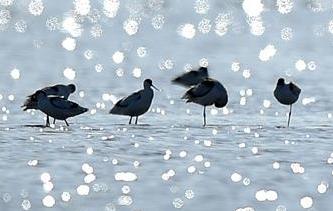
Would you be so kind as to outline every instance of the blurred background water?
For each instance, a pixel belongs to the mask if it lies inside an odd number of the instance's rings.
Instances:
[[[332,209],[333,150],[332,143],[332,82],[331,62],[333,34],[332,0],[281,1],[253,0],[220,1],[216,0],[100,0],[96,1],[80,0],[0,0],[0,142],[0,210],[44,210],[49,206],[53,210],[118,210],[145,211],[182,209],[187,210],[255,210],[292,211],[305,209],[323,211]],[[70,99],[90,109],[88,113],[69,120],[71,126],[67,128],[60,122],[53,128],[36,127],[44,123],[44,115],[38,111],[24,112],[20,108],[26,96],[39,88],[56,83],[75,83],[79,89]],[[208,66],[211,76],[224,84],[229,94],[229,103],[225,109],[208,108],[208,127],[202,128],[202,107],[192,104],[185,104],[180,98],[186,89],[170,84],[173,77],[199,65]],[[163,91],[155,93],[151,110],[139,119],[139,125],[127,125],[128,117],[108,115],[108,111],[118,99],[140,88],[145,78],[150,78]],[[286,126],[288,107],[278,104],[272,94],[278,77],[284,77],[297,83],[303,89],[300,99],[294,107],[290,129],[277,126]],[[129,172],[124,178],[119,172]]]

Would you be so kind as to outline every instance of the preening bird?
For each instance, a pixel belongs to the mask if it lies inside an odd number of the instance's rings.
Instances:
[[[47,115],[53,117],[54,119],[66,121],[65,122],[68,127],[69,125],[67,121],[68,118],[73,117],[79,115],[88,111],[88,109],[80,106],[78,104],[60,97],[52,97],[48,96],[45,92],[40,90],[35,93],[36,96],[38,109]]]
[[[37,97],[37,93],[38,91],[42,91],[48,96],[56,96],[61,97],[65,99],[68,99],[69,95],[75,92],[76,88],[77,87],[73,84],[65,85],[60,84],[56,85],[43,88],[38,90],[34,93],[28,96],[24,103],[21,107],[22,107],[24,111],[31,109],[39,110],[38,105]],[[46,126],[49,126],[50,124],[49,120],[49,116],[47,116],[47,121]],[[54,122],[55,124],[55,119]]]
[[[201,67],[197,70],[192,70],[179,76],[172,80],[173,83],[182,85],[186,87],[187,87],[199,84],[199,83],[208,78],[208,71],[207,67]]]
[[[298,99],[301,92],[301,90],[298,86],[291,82],[287,84],[283,78],[279,78],[275,89],[274,91],[274,95],[275,97],[278,101],[279,102],[284,105],[290,105],[290,109],[288,117],[288,121],[287,125],[289,128],[291,116],[292,110],[292,104],[296,103]]]
[[[182,98],[182,99],[186,99],[186,102],[189,103],[191,102],[204,106],[203,115],[203,125],[206,126],[206,106],[214,105],[219,108],[221,108],[227,105],[228,101],[228,96],[227,91],[224,87],[219,81],[212,79],[208,78],[197,85],[189,89]]]
[[[129,125],[132,121],[132,117],[136,117],[135,123],[136,125],[138,121],[138,117],[145,113],[149,110],[150,105],[151,105],[154,94],[152,87],[158,90],[153,84],[151,79],[146,79],[143,84],[144,88],[144,89],[138,91],[118,101],[115,105],[110,111],[109,113],[111,114],[122,115],[130,116]]]

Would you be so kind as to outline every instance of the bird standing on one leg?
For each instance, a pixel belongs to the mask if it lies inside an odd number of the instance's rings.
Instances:
[[[287,125],[289,128],[291,116],[292,110],[292,104],[294,104],[298,99],[301,92],[301,90],[298,86],[291,82],[288,84],[286,84],[284,79],[283,78],[279,78],[277,84],[277,85],[274,91],[274,95],[275,97],[281,104],[286,105],[290,105],[290,109],[288,117],[288,121]]]
[[[195,86],[189,89],[182,98],[187,100],[186,103],[192,102],[204,106],[203,113],[203,126],[206,126],[206,106],[209,106],[214,104],[216,107],[221,108],[225,106],[228,102],[228,96],[227,91],[221,83],[216,80],[212,79],[207,79]]]
[[[144,89],[138,91],[118,101],[115,105],[110,111],[109,113],[111,114],[122,115],[130,116],[129,124],[133,123],[132,122],[132,117],[136,117],[135,124],[139,123],[138,122],[138,117],[148,111],[152,101],[154,95],[153,91],[151,87],[156,88],[154,89],[158,90],[152,83],[152,79],[146,79],[143,84],[144,88]]]

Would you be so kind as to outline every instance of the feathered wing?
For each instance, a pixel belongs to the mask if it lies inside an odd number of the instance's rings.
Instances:
[[[299,96],[301,92],[301,89],[295,84],[291,82],[289,84],[289,88],[294,95]]]
[[[173,83],[179,84],[185,86],[191,86],[196,85],[208,78],[208,72],[206,68],[205,69],[193,70],[187,73],[185,73],[179,76],[172,80]]]
[[[139,91],[132,94],[127,97],[123,98],[117,102],[113,108],[111,109],[109,113],[114,114],[120,114],[121,112],[121,108],[127,107],[132,103],[137,101],[141,99],[141,91]]]
[[[210,92],[214,86],[214,81],[210,80],[205,80],[199,84],[189,89],[182,98],[188,100],[185,102],[192,102],[194,98],[198,98],[203,96]]]
[[[68,99],[68,98],[71,93],[68,87],[68,86],[60,84],[57,84],[57,85],[46,87],[41,90],[43,91],[49,96],[53,96],[62,97],[66,99]]]
[[[56,108],[63,110],[67,110],[67,112],[77,115],[85,112],[89,109],[82,107],[76,103],[65,99],[64,98],[56,97],[49,97],[51,105],[55,107]]]
[[[29,109],[38,109],[38,103],[36,94],[37,90],[36,92],[28,96],[23,105],[21,106],[23,109],[25,111]],[[57,86],[54,86],[50,87],[46,87],[40,90],[43,91],[49,96],[50,95],[58,96],[59,88]]]
[[[41,91],[45,92],[47,96],[52,96],[63,97],[64,99],[68,99],[69,94],[70,96],[70,91],[67,91],[65,85],[58,84],[58,85],[51,86],[40,89],[40,91]],[[28,96],[24,103],[21,107],[22,107],[24,111],[30,109],[38,109],[36,92]]]
[[[177,77],[172,80],[173,83],[187,84],[191,84],[192,83],[191,79],[193,79],[197,77],[199,77],[199,73],[197,71],[193,71],[192,69],[192,71],[185,73]]]
[[[116,105],[119,106],[124,107],[128,106],[132,103],[139,100],[141,98],[141,94],[140,91],[138,92],[136,92],[132,94],[127,97],[124,98],[119,101],[118,101]]]
[[[56,85],[52,86],[46,87],[40,90],[43,91],[48,95],[57,95],[59,91],[59,89],[58,85]]]
[[[57,97],[49,97],[50,99],[51,104],[55,107],[61,109],[69,109],[78,108],[79,106],[78,104],[71,101],[67,100],[63,98]]]

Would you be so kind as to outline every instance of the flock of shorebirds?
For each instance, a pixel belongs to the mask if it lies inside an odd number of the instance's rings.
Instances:
[[[66,119],[79,115],[88,111],[88,109],[81,106],[74,102],[68,100],[68,97],[75,92],[76,88],[74,84],[66,85],[58,85],[47,87],[38,90],[33,94],[28,96],[22,107],[24,111],[30,109],[40,110],[47,115],[46,122],[46,127],[50,126],[50,122],[49,117],[54,118],[53,123],[54,125],[57,119],[64,121],[68,127],[69,125]],[[206,126],[206,106],[214,105],[219,108],[226,106],[228,102],[228,96],[227,91],[223,85],[218,81],[209,77],[207,67],[200,67],[199,69],[190,71],[179,76],[172,80],[172,82],[189,88],[181,99],[185,99],[187,104],[188,103],[192,102],[203,106],[203,125]],[[131,118],[135,117],[135,125],[138,121],[138,117],[145,113],[149,110],[154,94],[153,89],[160,90],[154,86],[151,79],[145,79],[143,85],[143,89],[133,93],[128,96],[123,98],[116,103],[109,113],[117,115],[125,115],[130,117],[129,124],[133,123]],[[283,105],[289,105],[290,107],[287,126],[289,127],[292,109],[292,105],[298,100],[301,90],[298,86],[291,82],[286,84],[284,78],[279,78],[274,93],[275,98]]]

